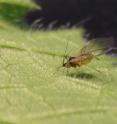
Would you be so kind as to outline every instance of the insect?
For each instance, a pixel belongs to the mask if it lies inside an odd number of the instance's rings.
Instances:
[[[76,56],[69,57],[65,63],[65,59],[63,59],[63,65],[61,66],[68,68],[72,67],[76,68],[77,67],[81,67],[82,65],[86,65],[90,63],[91,62],[93,58],[97,58],[98,56],[103,54],[104,53],[100,53],[96,55],[93,53],[100,50],[102,51],[107,49],[108,48],[103,48],[92,50],[86,49],[90,46],[87,45],[85,46],[80,50],[80,54],[79,54]]]

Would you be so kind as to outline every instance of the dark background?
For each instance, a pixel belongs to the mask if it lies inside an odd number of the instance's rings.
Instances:
[[[33,24],[36,20],[41,20],[36,22],[38,22],[38,28],[48,29],[48,27],[50,27],[50,24],[52,29],[56,29],[61,27],[63,26],[67,28],[70,28],[74,26],[78,27],[81,26],[85,29],[85,33],[84,36],[87,40],[104,37],[108,38],[112,37],[111,44],[112,46],[117,47],[117,0],[32,0],[42,8],[32,11],[28,12],[26,16],[26,21],[29,25]]]

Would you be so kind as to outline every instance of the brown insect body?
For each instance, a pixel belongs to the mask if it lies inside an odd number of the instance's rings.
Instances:
[[[67,44],[64,57],[63,59],[63,63],[62,67],[68,68],[72,67],[76,68],[74,67],[81,67],[82,65],[86,65],[90,63],[91,62],[93,58],[99,59],[98,57],[101,55],[105,54],[105,52],[106,54],[108,50],[108,46],[104,45],[101,46],[105,46],[100,48],[100,46],[96,44],[93,44],[96,42],[91,42],[93,43],[90,43],[86,45],[81,49],[79,54],[75,56],[69,57],[65,63],[65,59],[67,55],[66,53],[68,45],[69,44]]]
[[[91,49],[89,48],[93,46],[90,46],[90,44],[85,46],[80,50],[80,54],[76,56],[70,57],[69,57],[65,63],[64,60],[66,59],[63,59],[63,67],[70,68],[71,67],[75,67],[73,68],[78,67],[82,67],[80,66],[85,65],[89,63],[90,63],[93,58],[97,58],[98,60],[98,56],[103,55],[105,52],[106,54],[107,47],[95,49]],[[95,52],[99,51],[100,51],[97,55]]]
[[[83,65],[85,65],[89,63],[90,63],[93,58],[93,54],[91,53],[83,53],[79,55],[74,57],[70,57],[67,61],[67,62],[63,64],[63,67],[69,68],[72,67],[79,67]]]

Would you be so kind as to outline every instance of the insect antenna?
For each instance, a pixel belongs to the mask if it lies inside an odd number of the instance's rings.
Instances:
[[[57,71],[59,71],[59,69],[63,67],[64,64],[66,59],[69,57],[67,52],[69,43],[67,41],[67,46],[66,44],[64,55],[62,55],[62,62],[61,66],[59,66],[57,67]]]
[[[69,57],[67,52],[69,43],[68,41],[67,43],[63,57],[62,64],[63,65],[64,64],[66,59]]]

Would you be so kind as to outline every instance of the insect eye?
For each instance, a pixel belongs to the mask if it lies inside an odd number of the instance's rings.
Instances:
[[[75,58],[76,57],[71,57],[70,56],[69,61]]]
[[[63,63],[63,67],[65,67],[66,63]]]

